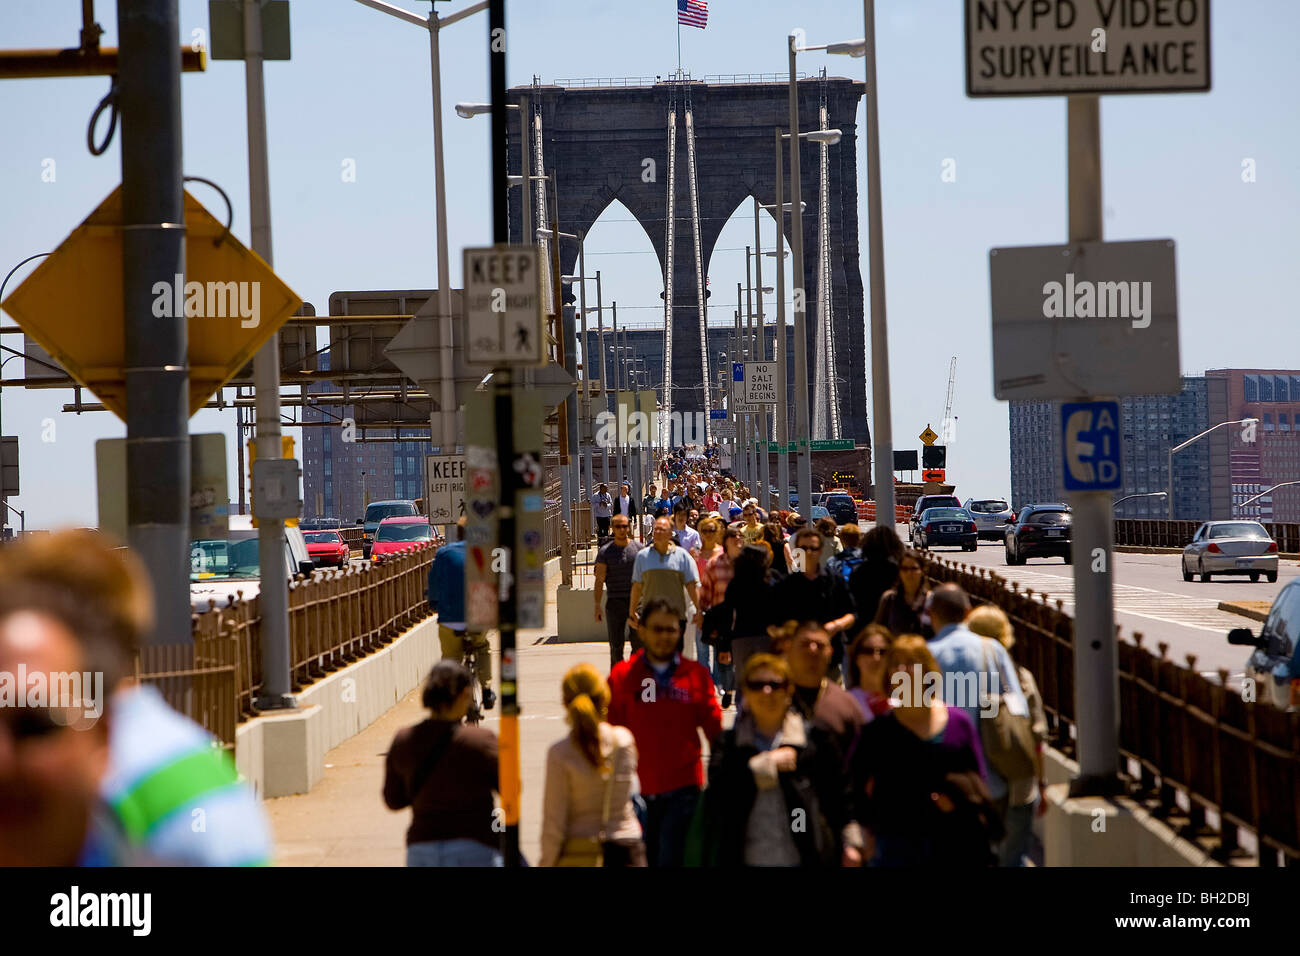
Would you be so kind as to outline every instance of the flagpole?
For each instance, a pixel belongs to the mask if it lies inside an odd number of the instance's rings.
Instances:
[[[677,71],[679,79],[681,74],[681,52],[680,35],[681,37],[680,28],[681,24],[680,19],[680,13],[677,22],[677,42],[678,64],[678,69]]]

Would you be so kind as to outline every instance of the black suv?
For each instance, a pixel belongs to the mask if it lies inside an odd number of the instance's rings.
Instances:
[[[1006,565],[1023,565],[1026,559],[1032,557],[1062,557],[1067,565],[1072,563],[1071,540],[1072,512],[1068,505],[1061,503],[1045,503],[1025,506],[1018,517],[1008,524],[1005,534]]]
[[[829,493],[823,495],[820,502],[821,506],[825,507],[831,518],[840,526],[850,523],[856,523],[858,519],[857,505],[848,493]]]

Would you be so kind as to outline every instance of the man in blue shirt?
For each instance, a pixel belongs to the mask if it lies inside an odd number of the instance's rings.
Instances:
[[[954,584],[944,584],[932,590],[925,603],[936,635],[928,644],[945,675],[943,697],[946,704],[964,709],[977,729],[981,727],[982,710],[979,691],[986,688],[990,695],[1007,694],[1015,706],[1023,707],[1023,713],[1028,713],[1016,668],[1004,647],[998,642],[982,638],[969,630],[963,622],[970,610],[970,601],[963,589]],[[989,796],[1005,810],[1009,783],[987,764]]]
[[[466,547],[464,539],[466,519],[461,516],[456,525],[456,541],[438,548],[428,576],[428,602],[438,615],[442,659],[460,661],[464,653],[464,640],[456,631],[465,627],[465,567]],[[486,634],[466,634],[466,639],[472,642],[475,652],[477,676],[483,692],[484,709],[492,709],[497,695],[491,690],[491,653]]]

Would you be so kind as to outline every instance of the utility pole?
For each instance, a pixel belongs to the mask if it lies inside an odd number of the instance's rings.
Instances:
[[[754,250],[755,270],[755,281],[758,292],[757,299],[758,361],[766,361],[767,355],[764,312],[763,308],[762,253],[760,229],[760,202],[754,196],[754,218],[755,240]],[[759,412],[759,437],[760,473],[759,477],[761,489],[759,499],[767,510],[772,508],[769,492],[771,485],[769,443],[770,439],[767,413],[765,409]]]
[[[192,642],[189,578],[189,494],[191,485],[187,322],[183,316],[161,320],[153,316],[154,284],[161,281],[169,287],[185,272],[185,215],[182,184],[181,59],[177,0],[137,0],[117,5],[119,62],[117,102],[122,121],[122,264],[127,425],[127,510],[129,543],[145,564],[152,582],[157,613],[155,627],[144,641],[151,645]]]
[[[872,436],[872,449],[877,523],[893,528],[896,514],[892,458],[892,426],[883,252],[883,224],[882,220],[878,106],[876,70],[874,0],[864,0],[864,37],[866,121],[866,151],[869,227],[870,325],[874,430]]]
[[[776,273],[777,315],[775,353],[779,400],[776,425],[778,488],[777,504],[780,509],[788,508],[790,483],[788,444],[789,438],[789,399],[787,361],[787,329],[785,307],[784,237],[785,233],[784,186],[784,167],[781,130],[777,128],[775,132],[776,174],[775,216],[777,225],[776,260]]]
[[[1068,494],[1073,516],[1072,546],[1075,599],[1074,668],[1079,775],[1072,784],[1073,795],[1108,795],[1120,792],[1119,765],[1118,657],[1113,594],[1113,502],[1111,491],[1079,491]],[[1100,123],[1098,95],[1072,95],[1067,98],[1067,137],[1069,242],[1102,242],[1103,236]]]
[[[261,581],[259,596],[263,674],[263,689],[257,706],[270,709],[294,706],[291,696],[288,609],[288,590],[283,569],[285,544],[283,519],[258,517],[258,547]],[[269,182],[260,0],[243,0],[243,14],[249,166],[251,247],[269,265],[273,265],[270,213]],[[279,337],[275,334],[254,357],[257,459],[265,461],[282,458],[281,433]]]
[[[502,849],[505,866],[518,867],[522,864],[519,843],[521,775],[517,662],[516,658],[518,606],[515,561],[516,519],[514,507],[522,476],[512,467],[516,456],[514,432],[514,393],[511,368],[505,366],[494,370],[494,415],[501,490],[496,546],[512,556],[510,570],[500,578],[498,593],[500,649],[501,719],[499,742],[499,791],[505,818]],[[488,39],[492,112],[492,149],[491,153],[494,243],[505,245],[509,242],[508,170],[507,159],[508,117],[505,44],[495,40],[505,34],[505,0],[490,0]],[[525,234],[524,244],[535,244],[536,236]],[[558,267],[555,287],[559,296]]]
[[[796,433],[798,444],[798,482],[799,506],[806,514],[811,515],[811,476],[807,348],[805,271],[803,249],[799,115],[796,64],[798,36],[793,34],[788,37],[791,201],[792,207],[792,251],[796,392]]]

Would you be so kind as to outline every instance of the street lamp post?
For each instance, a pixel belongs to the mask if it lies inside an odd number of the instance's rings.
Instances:
[[[1167,497],[1168,492],[1160,491],[1162,492],[1132,494],[1121,498],[1113,502],[1113,508],[1117,509],[1119,505],[1128,500],[1136,498],[1147,497]]]
[[[1188,446],[1221,427],[1237,424],[1256,424],[1259,419],[1251,418],[1246,418],[1241,420],[1227,421],[1219,423],[1176,446],[1171,447],[1168,453],[1168,520],[1174,520],[1174,489],[1173,485],[1174,479],[1172,468],[1173,454]]]
[[[895,510],[892,464],[892,431],[883,250],[883,234],[879,145],[879,120],[876,73],[874,0],[863,0],[864,18],[864,38],[857,40],[803,48],[807,50],[823,49],[829,54],[845,54],[865,60],[866,152],[869,229],[869,256],[872,404],[874,423],[872,439],[877,517],[891,521]]]
[[[535,234],[538,238],[550,238],[553,251],[551,266],[553,271],[554,309],[561,328],[559,339],[558,359],[560,366],[571,373],[575,371],[576,349],[573,362],[569,360],[568,354],[577,336],[571,318],[566,320],[562,301],[559,239],[564,238],[578,240],[578,235],[563,232],[558,229],[558,199],[552,174],[551,180],[550,203],[552,207],[551,227],[537,227]],[[577,393],[572,391],[559,406],[561,480],[564,505],[570,524],[576,537],[578,529],[577,518],[577,491],[578,487],[575,458],[577,453],[576,437]]]
[[[795,323],[796,431],[798,446],[797,470],[800,506],[807,512],[811,499],[811,464],[810,460],[808,403],[805,275],[803,253],[800,144],[798,134],[800,130],[796,66],[798,47],[796,34],[791,34],[788,39],[790,159],[791,199],[794,208],[792,233],[793,303]]]
[[[452,320],[444,164],[439,42],[441,29],[488,8],[489,0],[482,0],[446,17],[439,17],[435,8],[426,19],[380,0],[356,0],[364,5],[413,24],[427,28],[430,38],[434,132],[439,332],[439,367],[440,371],[438,427],[436,442],[444,454],[455,450],[457,443]]]
[[[1238,510],[1243,509],[1245,506],[1261,498],[1270,494],[1278,488],[1300,484],[1300,479],[1278,483],[1262,492],[1247,499],[1233,507]]]

